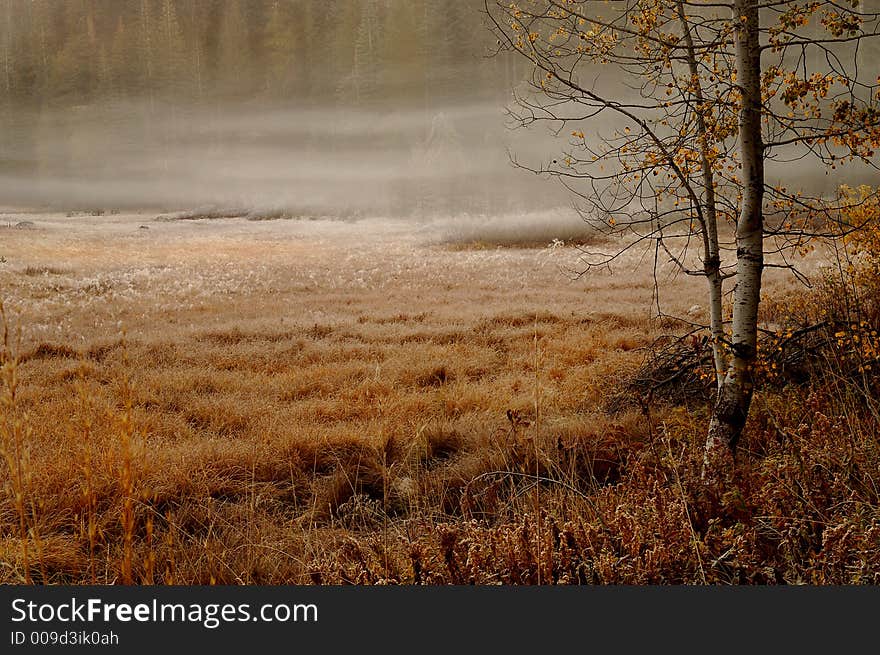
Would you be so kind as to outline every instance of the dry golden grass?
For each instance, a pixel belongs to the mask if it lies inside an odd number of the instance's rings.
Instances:
[[[783,574],[752,575],[762,564],[742,564],[752,578],[708,563],[741,537],[712,528],[711,517],[683,482],[698,466],[702,416],[663,409],[650,416],[636,410],[606,416],[600,407],[644,359],[644,348],[673,325],[650,319],[652,271],[634,252],[614,269],[573,282],[563,269],[577,267],[577,251],[571,248],[454,250],[435,244],[434,234],[399,223],[259,222],[225,220],[149,223],[141,215],[94,218],[39,217],[36,229],[6,235],[0,275],[11,333],[5,368],[3,481],[11,492],[0,504],[2,582],[124,583],[643,582],[759,581]],[[667,283],[665,311],[683,315],[703,297],[698,282],[674,278]],[[781,295],[787,284],[770,276],[767,287]]]

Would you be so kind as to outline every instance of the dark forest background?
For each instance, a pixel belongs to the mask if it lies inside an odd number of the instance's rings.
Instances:
[[[492,41],[475,0],[185,0],[1,0],[0,5],[0,72],[6,103],[65,105],[147,96],[193,101],[249,97],[271,98],[300,105],[308,103],[340,103],[359,106],[394,101],[441,103],[466,96],[485,99],[509,89],[514,78],[510,59],[489,58]]]

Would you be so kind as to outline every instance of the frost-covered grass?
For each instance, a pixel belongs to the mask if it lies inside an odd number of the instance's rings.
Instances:
[[[574,247],[450,249],[439,235],[471,223],[389,221],[247,221],[239,218],[143,224],[153,215],[84,216],[31,215],[37,229],[4,233],[3,300],[11,331],[3,359],[0,429],[6,464],[0,475],[9,492],[0,499],[0,580],[57,582],[278,583],[347,582],[710,582],[794,580],[807,574],[839,582],[869,559],[872,500],[863,493],[861,514],[828,512],[828,551],[795,530],[786,551],[775,546],[801,523],[769,515],[769,498],[787,513],[806,512],[775,478],[802,475],[776,450],[767,420],[746,441],[774,453],[744,488],[745,500],[727,499],[722,521],[712,521],[712,504],[696,495],[703,416],[665,407],[647,416],[637,409],[607,414],[604,401],[643,360],[642,348],[674,325],[650,319],[654,272],[634,250],[613,269],[574,280],[579,254]],[[661,270],[668,286],[663,310],[684,315],[703,295],[699,282]],[[828,439],[823,453],[846,447],[861,469],[875,461],[862,442]],[[843,507],[834,494],[820,498],[815,484],[807,503]],[[794,547],[810,553],[813,569],[789,561]],[[798,400],[769,399],[795,420]],[[767,292],[782,294],[788,287],[770,274]],[[735,513],[760,501],[748,521]],[[545,224],[540,239],[563,239]]]
[[[554,210],[528,212],[516,214],[455,216],[438,222],[438,242],[459,249],[482,249],[496,247],[543,247],[560,242],[571,245],[593,244],[603,241],[603,235],[590,225],[576,212],[569,208],[560,207]]]

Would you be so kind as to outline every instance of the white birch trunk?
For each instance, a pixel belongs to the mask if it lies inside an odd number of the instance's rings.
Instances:
[[[743,193],[736,231],[737,251],[737,279],[734,296],[730,362],[719,388],[706,443],[706,473],[712,475],[716,467],[734,451],[748,415],[753,391],[752,370],[757,351],[757,317],[763,268],[763,190],[764,184],[763,147],[761,127],[761,71],[759,41],[759,13],[757,0],[734,0],[733,18],[736,24],[736,80],[742,95],[739,117],[739,132]]]
[[[682,0],[677,3],[678,14],[686,47],[688,68],[694,84],[695,111],[701,157],[701,173],[704,190],[702,201],[702,215],[703,265],[709,288],[710,328],[712,339],[713,361],[718,388],[720,389],[727,366],[722,308],[723,290],[723,281],[718,236],[715,185],[715,177],[709,155],[708,133],[703,111],[704,97],[692,35]]]

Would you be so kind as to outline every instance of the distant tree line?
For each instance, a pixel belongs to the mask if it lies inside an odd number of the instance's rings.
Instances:
[[[149,97],[194,102],[218,99],[261,97],[304,103],[337,103],[364,106],[389,100],[436,104],[455,98],[495,96],[521,78],[506,59],[488,57],[493,43],[480,14],[480,4],[467,0],[193,0],[0,0],[0,83],[6,103],[57,106]]]

